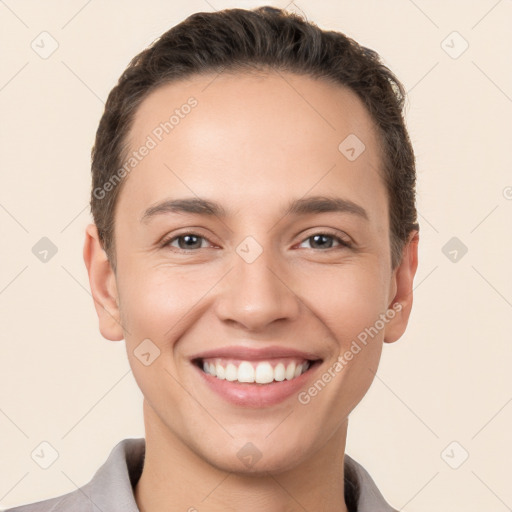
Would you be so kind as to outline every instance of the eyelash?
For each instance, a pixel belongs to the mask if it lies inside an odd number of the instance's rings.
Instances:
[[[197,251],[199,249],[183,249],[171,246],[170,244],[176,240],[189,235],[205,240],[211,243],[206,237],[194,232],[186,232],[181,234],[166,238],[162,241],[161,246],[163,248],[169,248],[176,252],[184,254]],[[328,230],[320,231],[305,238],[301,243],[319,235],[323,235],[332,238],[339,243],[339,247],[331,247],[324,250],[322,249],[316,249],[321,252],[327,252],[331,250],[350,248],[352,248],[352,244],[335,233]]]

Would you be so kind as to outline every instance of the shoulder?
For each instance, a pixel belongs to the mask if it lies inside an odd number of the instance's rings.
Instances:
[[[82,487],[82,488],[60,496],[32,503],[8,509],[4,512],[87,512],[92,512],[92,504],[85,494],[83,492],[87,486]]]
[[[345,467],[353,476],[354,480],[353,484],[356,489],[357,512],[399,512],[389,505],[378,488],[375,482],[365,468],[359,463],[345,453]]]
[[[145,438],[128,438],[119,442],[112,450],[107,459],[97,471],[89,482],[69,493],[41,501],[23,505],[8,509],[3,512],[93,512],[115,510],[123,510],[123,512],[138,512],[133,493],[133,487],[141,474],[145,452]]]

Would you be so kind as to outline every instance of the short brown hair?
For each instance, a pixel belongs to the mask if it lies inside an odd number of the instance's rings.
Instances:
[[[388,194],[389,210],[391,261],[393,270],[400,263],[402,250],[411,232],[420,228],[416,220],[415,193],[416,174],[414,154],[402,113],[405,95],[403,86],[391,71],[382,63],[379,54],[339,32],[323,30],[296,14],[266,5],[252,10],[238,9],[195,13],[166,32],[151,45],[133,58],[110,93],[97,132],[92,154],[92,188],[90,205],[101,243],[115,271],[114,218],[116,204],[124,179],[118,186],[104,187],[123,165],[128,149],[127,139],[137,108],[146,97],[159,86],[195,75],[223,71],[242,72],[257,68],[292,72],[326,80],[349,88],[362,100],[377,127],[384,154],[383,175]]]

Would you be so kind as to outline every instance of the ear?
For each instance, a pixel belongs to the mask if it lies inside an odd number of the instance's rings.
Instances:
[[[387,322],[385,329],[384,342],[391,343],[396,341],[402,336],[406,329],[413,303],[413,282],[418,264],[418,254],[419,232],[413,231],[403,249],[401,264],[393,271],[391,290],[394,290],[390,296],[389,309],[392,309],[395,313],[394,317]]]
[[[95,308],[99,319],[99,326],[102,336],[107,339],[113,341],[121,341],[124,337],[123,330],[120,321],[119,303],[115,275],[112,269],[109,261],[99,239],[97,228],[95,224],[89,224],[86,229],[86,233],[83,251],[83,257],[88,272],[91,291],[94,301]]]

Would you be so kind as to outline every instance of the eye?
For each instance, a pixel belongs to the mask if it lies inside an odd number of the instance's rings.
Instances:
[[[171,237],[162,242],[162,247],[168,247],[180,252],[187,252],[208,247],[208,245],[213,245],[208,239],[196,233],[188,232]],[[326,232],[319,232],[307,237],[300,245],[308,241],[313,241],[310,245],[312,249],[319,249],[326,250],[340,248],[348,248],[353,247],[351,243],[334,233]],[[333,246],[333,242],[337,242],[338,246]],[[202,245],[204,241],[207,245]]]
[[[206,238],[195,233],[190,233],[181,234],[168,239],[162,242],[162,247],[171,247],[179,250],[180,251],[187,251],[204,248],[202,245],[202,241],[205,241],[209,243]],[[177,242],[178,246],[174,245],[175,242]]]
[[[310,248],[333,249],[337,248],[332,246],[333,240],[337,242],[339,246],[348,248],[352,246],[350,242],[347,241],[333,233],[325,232],[320,232],[322,233],[317,233],[306,238],[304,242],[312,240],[313,242],[309,245],[314,245]]]

